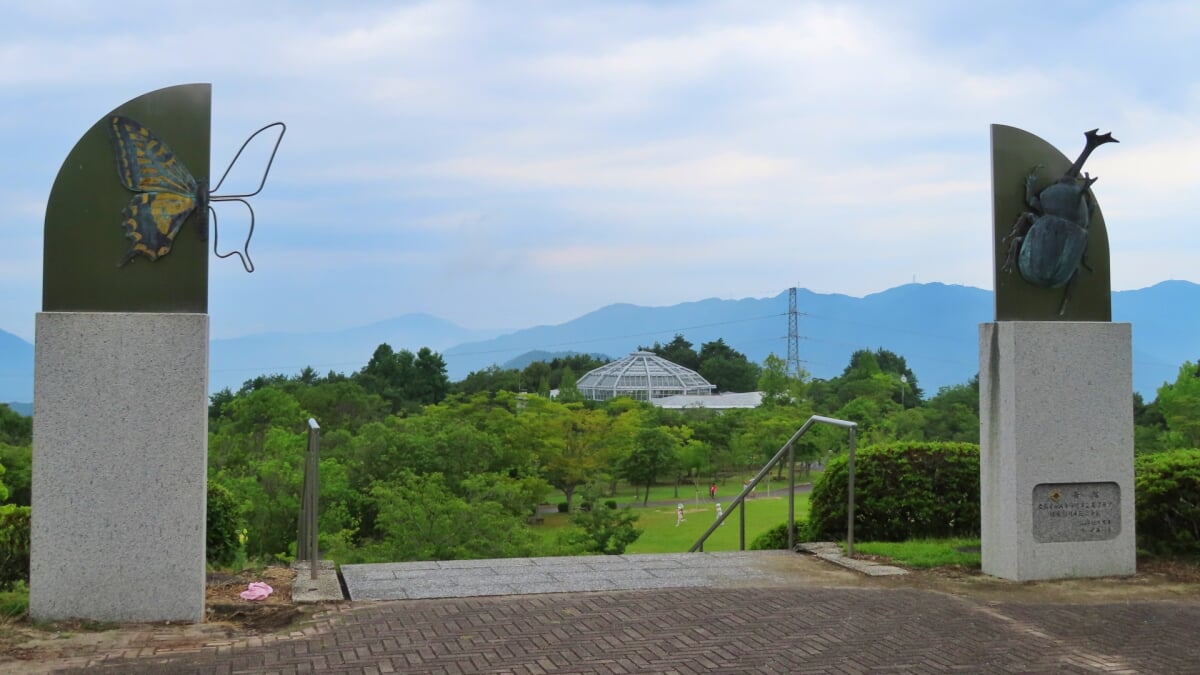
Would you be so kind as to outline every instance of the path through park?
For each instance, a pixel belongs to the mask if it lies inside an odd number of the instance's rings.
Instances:
[[[139,626],[45,642],[0,662],[6,672],[235,673],[704,673],[865,673],[869,672],[1200,673],[1200,652],[1193,635],[1200,622],[1200,601],[1195,585],[1164,584],[1145,578],[1030,583],[1020,584],[987,578],[942,579],[920,575],[866,577],[808,556],[776,552],[746,554],[742,573],[711,578],[706,584],[617,590],[354,602],[325,605],[291,628],[278,633],[248,634],[215,624],[196,626]],[[710,567],[719,556],[695,556],[696,563]],[[696,579],[697,572],[680,572],[676,579]]]

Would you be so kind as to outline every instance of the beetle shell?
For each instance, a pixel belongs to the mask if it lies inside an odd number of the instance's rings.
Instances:
[[[1056,288],[1066,285],[1080,265],[1088,240],[1087,229],[1072,221],[1055,215],[1039,215],[1026,234],[1020,250],[1018,268],[1022,277],[1029,283],[1044,287]],[[1048,256],[1046,252],[1057,252],[1056,256]],[[1041,252],[1036,257],[1033,252]]]

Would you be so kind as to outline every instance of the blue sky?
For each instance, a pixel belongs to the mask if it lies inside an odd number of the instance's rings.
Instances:
[[[59,166],[80,135],[112,108],[149,90],[187,82],[213,82],[213,170],[227,163],[244,137],[267,121],[290,125],[268,185],[255,203],[259,224],[251,248],[259,271],[247,276],[234,259],[213,262],[210,297],[213,336],[350,327],[412,312],[429,312],[474,329],[561,323],[614,301],[656,306],[703,298],[772,297],[790,286],[861,296],[915,280],[991,287],[989,123],[1017,125],[1076,155],[1086,129],[1110,130],[1122,143],[1102,147],[1087,163],[1109,228],[1114,289],[1142,288],[1168,278],[1200,281],[1200,188],[1200,4],[1192,2],[838,2],[304,2],[294,1],[171,3],[44,0],[0,5],[0,328],[30,339],[40,300],[42,225],[46,198]]]

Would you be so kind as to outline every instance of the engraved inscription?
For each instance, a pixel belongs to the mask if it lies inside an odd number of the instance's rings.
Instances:
[[[1038,484],[1033,488],[1033,539],[1039,543],[1100,541],[1114,539],[1119,535],[1121,529],[1120,514],[1120,488],[1116,482],[1097,482],[1093,483],[1068,483]]]

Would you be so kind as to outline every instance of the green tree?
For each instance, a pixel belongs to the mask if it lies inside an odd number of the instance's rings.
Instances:
[[[562,492],[568,504],[572,504],[576,489],[594,481],[606,468],[601,460],[606,441],[605,436],[609,422],[604,411],[588,409],[577,403],[570,405],[533,396],[518,415],[512,429],[508,431],[507,442],[532,451],[537,457],[543,477],[553,486]]]
[[[967,384],[950,386],[940,388],[935,396],[925,403],[922,409],[924,413],[924,434],[926,439],[933,441],[958,441],[978,444],[979,440],[979,391],[978,376],[974,376]]]
[[[247,554],[252,558],[269,559],[286,554],[292,550],[296,542],[305,449],[307,444],[306,435],[272,427],[264,434],[261,448],[256,453],[252,464],[225,467],[214,472],[210,465],[210,482],[217,482],[230,490],[242,509],[241,515],[245,520],[250,533],[246,545]]]
[[[1170,435],[1167,442],[1171,445],[1171,449],[1200,447],[1200,366],[1189,361],[1180,367],[1176,381],[1172,384],[1166,383],[1158,389],[1156,402]]]
[[[762,401],[763,406],[792,405],[805,399],[805,385],[803,373],[793,374],[788,372],[786,361],[772,352],[764,361],[757,387],[763,396]]]
[[[686,340],[682,334],[676,334],[671,342],[663,345],[656,341],[651,347],[639,347],[638,351],[649,351],[671,362],[698,372],[701,365],[701,355],[694,350],[692,343]]]
[[[924,395],[923,389],[919,386],[917,377],[907,365],[905,358],[885,349],[881,348],[875,351],[874,355],[881,372],[895,376],[897,382],[896,395],[892,399],[898,403],[903,403],[905,408],[912,408],[920,405]]]
[[[476,559],[529,556],[537,552],[537,541],[519,516],[513,515],[503,504],[488,500],[469,502],[450,491],[439,473],[419,475],[404,470],[388,481],[377,483],[371,490],[371,499],[375,502],[382,538],[372,546],[375,557],[393,561]]]
[[[1146,404],[1140,392],[1133,392],[1134,442],[1135,453],[1140,455],[1161,452],[1168,449],[1168,438],[1166,421],[1156,401]]]
[[[32,443],[32,418],[24,416],[14,411],[6,404],[0,403],[0,443],[5,443],[11,445],[28,445]]]
[[[700,496],[701,488],[700,484],[702,476],[709,476],[714,473],[712,453],[712,448],[708,443],[694,438],[690,438],[679,447],[677,465],[684,478],[690,478],[696,495]],[[678,490],[675,497],[678,498]]]
[[[328,430],[337,429],[356,430],[366,423],[380,421],[386,417],[390,409],[389,403],[376,394],[370,394],[357,381],[343,380],[338,382],[319,381],[303,386],[290,387],[297,402],[309,417],[315,418],[323,429]]]
[[[595,508],[588,511],[581,511],[572,515],[571,522],[574,527],[564,535],[563,540],[568,547],[586,553],[613,555],[620,555],[624,553],[628,545],[637,540],[643,531],[635,527],[638,517],[632,510],[626,509],[617,510],[604,508]]]
[[[760,369],[743,354],[727,345],[721,338],[715,341],[703,344],[699,353],[700,366],[697,372],[716,387],[718,391],[729,392],[748,392],[757,390]]]
[[[414,378],[406,392],[411,399],[422,405],[428,405],[435,404],[443,400],[449,392],[450,384],[446,371],[446,364],[443,357],[427,347],[422,347],[418,351],[414,361]]]
[[[678,439],[663,427],[655,427],[641,430],[638,434],[632,451],[621,463],[619,471],[632,485],[645,485],[645,497],[642,505],[647,505],[651,486],[655,483],[659,473],[669,468],[679,445]]]
[[[514,477],[498,472],[472,474],[461,482],[462,493],[468,503],[493,502],[502,506],[512,516],[527,517],[535,514],[537,505],[543,502],[552,490],[552,486],[539,476]]]
[[[515,369],[506,369],[493,365],[480,371],[472,371],[461,381],[454,384],[451,389],[456,393],[465,394],[472,394],[482,392],[495,392],[503,390],[513,392],[521,391],[523,376],[521,372]]]
[[[419,410],[420,406],[439,402],[448,394],[450,386],[442,356],[423,346],[416,355],[406,349],[395,352],[387,343],[378,346],[366,366],[356,374],[355,378],[367,392],[378,395],[389,402],[394,413],[403,410],[411,412]]]
[[[31,444],[15,446],[0,442],[0,465],[5,469],[3,482],[7,486],[8,501],[19,506],[30,506],[31,500],[32,451]]]
[[[551,388],[550,383],[552,370],[549,364],[544,361],[533,361],[526,366],[520,373],[520,384],[522,389],[530,389],[536,385],[539,395],[547,396]],[[543,394],[543,382],[545,392]]]
[[[227,387],[210,396],[209,416],[210,424],[214,424],[226,415],[226,408],[234,399],[234,393]]]
[[[557,399],[557,400],[563,403],[569,403],[578,402],[583,400],[583,396],[577,385],[577,381],[572,368],[567,366],[563,368]]]

